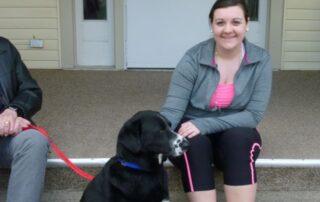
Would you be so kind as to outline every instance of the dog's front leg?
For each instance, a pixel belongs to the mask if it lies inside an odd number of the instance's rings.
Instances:
[[[163,172],[163,186],[162,186],[164,190],[163,191],[163,198],[161,202],[170,202],[169,197],[170,199],[169,195],[168,184],[168,176],[166,171],[164,169]]]

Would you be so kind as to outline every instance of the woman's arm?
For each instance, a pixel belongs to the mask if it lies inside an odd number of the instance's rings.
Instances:
[[[162,107],[160,113],[168,119],[171,123],[171,127],[174,129],[176,128],[184,114],[190,99],[191,94],[197,75],[197,64],[189,54],[185,54],[178,64],[172,75],[171,81],[165,103]]]

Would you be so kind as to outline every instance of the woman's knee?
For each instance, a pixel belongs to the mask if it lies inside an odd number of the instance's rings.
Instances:
[[[256,129],[248,128],[234,128],[224,133],[222,139],[223,143],[222,147],[224,156],[224,175],[225,183],[229,185],[244,185],[253,184],[256,182],[255,161],[257,159],[261,149],[261,141],[260,136]]]
[[[190,146],[194,148],[199,148],[197,149],[212,147],[210,140],[207,136],[203,135],[197,135],[192,138],[188,139],[190,143]]]
[[[189,139],[190,143],[190,146],[187,152],[183,156],[174,158],[170,158],[171,162],[180,169],[182,176],[181,174],[184,190],[185,192],[196,191],[211,190],[215,187],[213,179],[213,171],[211,166],[213,162],[212,149],[212,145],[209,138],[206,136],[201,136],[199,135]]]
[[[212,145],[208,137],[206,136],[198,135],[194,137],[189,139],[188,138],[190,145],[187,152],[186,151],[186,155],[192,163],[194,161],[196,162],[201,160],[199,159],[203,159],[205,161],[211,161],[212,155],[211,157],[212,151]],[[181,157],[170,158],[170,159],[177,167],[181,167],[175,164],[184,164],[185,158],[184,160],[184,156],[179,156]]]
[[[189,139],[190,145],[187,152],[188,158],[190,158],[190,161],[195,163],[199,161],[210,163],[212,162],[213,146],[210,140],[207,136],[203,135],[198,135],[194,137]]]
[[[251,128],[237,127],[238,128],[233,128],[226,131],[222,134],[221,141],[226,148],[233,148],[233,150],[239,149],[250,148],[255,144],[259,144],[261,147],[261,139],[260,135],[255,128]]]

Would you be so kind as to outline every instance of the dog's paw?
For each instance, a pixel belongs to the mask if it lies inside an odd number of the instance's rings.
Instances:
[[[170,200],[168,199],[163,199],[162,202],[170,202]]]

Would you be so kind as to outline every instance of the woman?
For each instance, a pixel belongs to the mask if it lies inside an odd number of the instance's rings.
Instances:
[[[177,66],[173,74],[166,101],[160,112],[171,122],[173,128],[181,135],[190,139],[191,147],[183,157],[171,159],[172,163],[181,170],[183,187],[190,201],[195,202],[211,202],[216,201],[216,194],[211,163],[224,173],[224,188],[227,201],[243,201],[247,202],[255,200],[257,184],[255,163],[261,148],[261,139],[256,127],[263,117],[271,93],[272,71],[269,54],[263,49],[252,44],[245,39],[245,34],[248,30],[248,11],[244,0],[217,0],[210,12],[209,17],[214,37],[195,46],[188,50]]]

